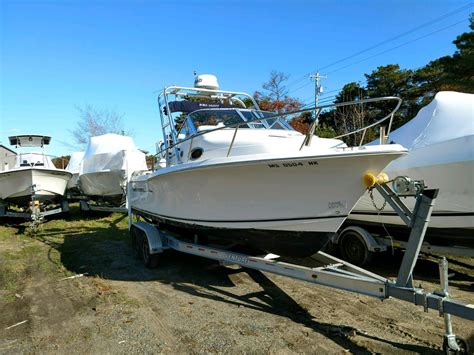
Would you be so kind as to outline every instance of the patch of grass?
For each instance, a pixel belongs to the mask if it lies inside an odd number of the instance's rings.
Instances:
[[[23,261],[23,259],[19,253],[11,252],[4,252],[1,254],[0,269],[0,290],[2,290],[1,300],[5,302],[10,302],[15,300],[15,293],[19,292],[22,287],[23,282],[27,267]]]
[[[73,206],[69,219],[57,219],[44,222],[34,235],[27,235],[28,222],[8,225],[0,225],[0,289],[7,291],[0,296],[3,301],[12,300],[12,295],[21,288],[22,280],[27,276],[28,266],[53,277],[58,273],[68,276],[89,271],[92,269],[105,270],[110,266],[128,244],[128,229],[126,216],[122,214],[96,215],[83,217],[79,215],[77,206]]]

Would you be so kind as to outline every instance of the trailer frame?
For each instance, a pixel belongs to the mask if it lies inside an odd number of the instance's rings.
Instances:
[[[144,218],[128,204],[128,215],[129,229],[133,244],[138,256],[142,258],[146,267],[157,267],[160,254],[169,249],[218,261],[222,265],[235,265],[301,280],[312,283],[369,296],[383,300],[391,297],[422,306],[427,313],[429,309],[435,310],[444,318],[445,330],[443,348],[447,354],[453,351],[468,352],[467,342],[453,333],[451,323],[451,314],[474,321],[474,304],[450,298],[448,286],[448,263],[445,257],[439,263],[441,287],[440,291],[430,292],[413,286],[413,272],[424,238],[438,190],[424,190],[416,196],[416,203],[413,211],[409,210],[395,193],[385,184],[374,186],[403,218],[411,229],[409,241],[396,280],[391,280],[320,251],[311,257],[323,265],[315,268],[279,261],[277,255],[270,254],[263,256],[243,254],[217,247],[199,244],[197,238],[193,242],[182,240],[180,236],[161,229]],[[133,215],[139,220],[134,222]]]

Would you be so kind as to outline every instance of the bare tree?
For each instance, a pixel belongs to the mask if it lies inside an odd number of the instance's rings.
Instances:
[[[123,114],[120,114],[113,110],[98,109],[90,105],[87,105],[83,107],[75,107],[79,112],[80,118],[75,129],[71,131],[71,133],[77,143],[83,145],[87,144],[90,137],[95,136],[102,135],[107,133],[124,134],[123,123]]]
[[[280,101],[286,96],[288,95],[288,90],[284,84],[284,82],[289,79],[289,75],[282,72],[272,71],[270,75],[270,79],[262,85],[263,89],[268,90],[268,97],[273,100]]]

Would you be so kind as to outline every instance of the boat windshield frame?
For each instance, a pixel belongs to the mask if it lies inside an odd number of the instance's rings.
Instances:
[[[242,129],[274,129],[294,131],[294,129],[285,121],[280,119],[280,117],[271,119],[266,119],[266,117],[273,117],[275,113],[252,109],[228,108],[213,108],[209,109],[200,109],[192,112],[187,115],[186,119],[178,130],[178,140],[184,129],[186,137],[193,135],[199,132],[198,127],[202,126],[217,127],[215,128],[224,126],[233,129],[232,125],[241,124],[239,128]],[[204,124],[196,125],[196,119],[192,116],[201,113],[209,113],[209,116],[215,115],[215,124]],[[222,119],[218,116],[221,112],[229,113],[236,112],[234,118],[238,118],[240,122],[232,122],[230,125],[225,123],[232,121],[232,118]],[[250,117],[245,114],[249,113]]]

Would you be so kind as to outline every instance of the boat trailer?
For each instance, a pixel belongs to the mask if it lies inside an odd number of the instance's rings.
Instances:
[[[17,210],[13,210],[9,209],[9,205],[7,204],[0,203],[0,218],[18,218],[26,220],[31,222],[32,226],[35,227],[45,219],[43,218],[50,216],[69,212],[69,205],[67,199],[63,199],[59,202],[54,205],[53,208],[46,208],[39,202],[35,196],[36,188],[36,184],[30,187],[32,192],[31,199],[28,209]]]
[[[439,263],[441,289],[430,293],[413,285],[413,271],[420,252],[438,191],[434,189],[425,190],[423,182],[408,179],[405,191],[395,193],[385,182],[374,176],[370,188],[376,188],[411,229],[410,238],[396,280],[391,280],[320,251],[311,257],[324,266],[313,268],[280,261],[277,255],[253,256],[213,247],[198,244],[196,240],[192,242],[183,241],[177,236],[160,229],[153,224],[142,220],[140,215],[136,214],[128,203],[128,213],[129,229],[133,245],[138,255],[143,261],[146,267],[153,268],[158,265],[160,254],[169,249],[218,261],[223,265],[234,265],[275,274],[377,298],[383,300],[392,297],[423,307],[426,313],[430,309],[436,310],[444,318],[445,328],[443,343],[443,349],[446,354],[457,353],[469,353],[467,342],[452,332],[451,315],[474,321],[474,303],[468,303],[451,298],[449,294],[448,263],[444,256]],[[414,196],[416,200],[414,210],[410,211],[398,196]],[[135,214],[136,221],[132,220]]]

